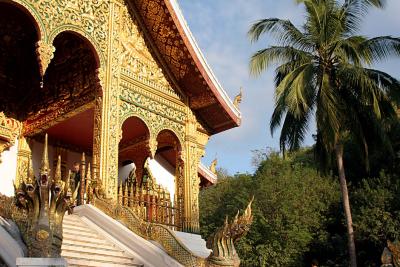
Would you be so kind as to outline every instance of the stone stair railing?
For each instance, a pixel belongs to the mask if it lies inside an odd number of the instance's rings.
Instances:
[[[185,266],[191,267],[205,266],[205,259],[197,256],[192,253],[167,226],[146,222],[140,219],[130,208],[99,198],[95,198],[94,205],[96,207],[109,216],[121,222],[129,229],[138,235],[148,240],[153,240],[162,245],[166,252],[172,257]]]

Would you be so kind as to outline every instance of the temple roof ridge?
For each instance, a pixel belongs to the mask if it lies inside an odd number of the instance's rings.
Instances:
[[[241,118],[241,113],[238,108],[234,106],[233,101],[229,96],[220,83],[206,60],[191,31],[184,16],[177,0],[165,0],[170,2],[181,25],[187,37],[197,56],[205,70],[212,82],[215,86],[218,92],[234,114],[240,118]]]

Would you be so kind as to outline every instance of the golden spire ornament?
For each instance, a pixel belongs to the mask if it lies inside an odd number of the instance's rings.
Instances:
[[[50,170],[49,166],[48,149],[48,136],[49,135],[45,134],[44,148],[42,158],[40,172],[42,174],[49,174]]]

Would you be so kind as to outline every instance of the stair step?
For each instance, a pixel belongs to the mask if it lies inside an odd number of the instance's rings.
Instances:
[[[68,228],[63,228],[63,235],[78,235],[82,237],[91,238],[102,238],[95,232],[84,232]]]
[[[128,263],[132,263],[133,262],[133,258],[125,255],[121,256],[104,255],[100,253],[85,253],[73,251],[66,250],[62,250],[62,251],[61,255],[65,258],[78,258],[84,260],[106,261],[111,262],[122,264]]]
[[[88,237],[80,234],[74,233],[65,233],[64,231],[63,235],[63,239],[67,241],[72,240],[74,240],[86,243],[99,244],[109,244],[109,242],[105,239],[98,236],[96,237]]]
[[[63,241],[63,245],[73,246],[80,247],[95,248],[107,250],[118,250],[118,249],[114,244],[107,242],[102,243],[104,244],[95,243],[91,243],[74,240],[68,240],[64,239]]]
[[[89,226],[85,225],[81,225],[79,226],[75,225],[63,224],[63,228],[64,230],[66,229],[70,231],[76,231],[78,233],[82,232],[87,233],[93,233],[97,234],[97,232],[87,227]]]
[[[79,258],[72,258],[72,257],[66,259],[69,267],[78,266],[85,266],[104,267],[123,267],[127,266],[138,267],[142,267],[145,265],[141,264],[135,263],[134,262],[121,264],[120,263],[116,263],[112,261],[108,261],[90,260],[83,260]]]
[[[114,256],[119,257],[119,256],[124,257],[126,256],[125,252],[117,248],[109,249],[95,247],[79,246],[68,244],[63,243],[62,247],[62,251],[73,251],[81,253],[98,253],[98,254]]]
[[[79,216],[77,215],[66,215],[68,216],[64,216],[63,222],[82,222]]]
[[[63,236],[62,251],[61,255],[67,260],[69,266],[73,267],[82,266],[109,267],[120,267],[124,266],[143,267],[144,265],[136,262],[134,258],[94,229],[89,225],[80,217],[76,215],[65,215],[63,223]]]

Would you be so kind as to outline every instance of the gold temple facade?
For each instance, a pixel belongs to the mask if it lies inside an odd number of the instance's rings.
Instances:
[[[168,211],[175,214],[173,223],[177,229],[189,232],[199,232],[199,211],[198,198],[200,181],[198,168],[210,136],[240,125],[240,113],[220,86],[205,61],[183,19],[176,2],[171,0],[13,0],[0,2],[0,87],[0,143],[2,152],[18,141],[16,185],[25,181],[32,152],[32,142],[43,142],[44,133],[49,134],[49,142],[53,147],[56,154],[65,159],[68,151],[85,152],[91,163],[91,179],[101,182],[107,198],[126,203],[153,201],[135,194],[139,189],[133,189],[133,183],[121,185],[118,178],[118,169],[122,162],[134,162],[136,168],[134,174],[138,184],[142,184],[146,171],[145,165],[148,158],[163,156],[175,170],[175,197],[169,200]],[[158,185],[157,194],[162,194],[164,203],[166,193]],[[63,176],[69,166],[62,162]],[[157,213],[156,217],[165,218],[166,214]]]

